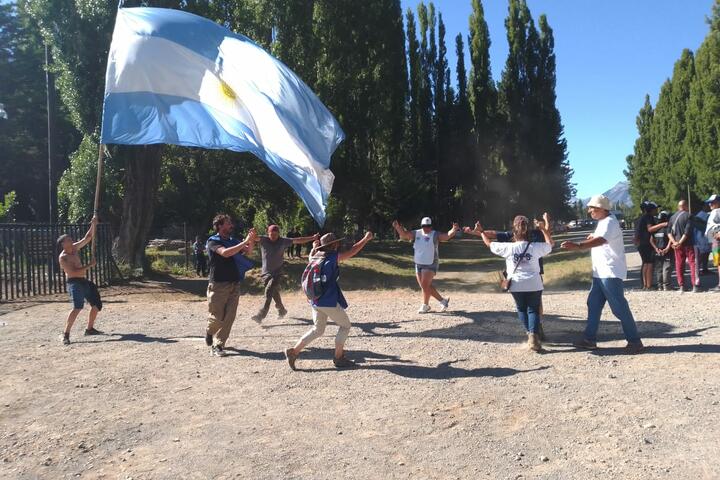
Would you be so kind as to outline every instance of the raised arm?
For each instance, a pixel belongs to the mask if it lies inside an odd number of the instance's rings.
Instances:
[[[538,229],[542,232],[545,242],[547,243],[552,247],[554,247],[555,243],[553,239],[552,238],[548,222],[545,222],[545,225]]]
[[[343,261],[351,258],[361,251],[364,247],[373,237],[373,233],[368,231],[361,240],[354,244],[352,248],[346,252],[342,252],[338,254],[338,260]]]
[[[486,231],[482,231],[481,233],[481,237],[485,245],[489,248],[492,241],[492,240],[488,235]]]
[[[393,227],[398,234],[401,240],[414,241],[414,234],[412,231],[408,231],[395,219],[392,224]]]
[[[257,237],[255,229],[251,228],[249,232],[244,241],[232,247],[217,247],[216,253],[226,258],[231,257],[238,253],[249,253],[254,246],[255,241]]]
[[[578,242],[564,241],[560,246],[560,248],[568,250],[575,250],[588,249],[605,244],[608,241],[603,237],[595,237],[590,236],[585,240]]]
[[[89,243],[93,237],[95,233],[96,227],[98,220],[97,216],[93,216],[91,221],[91,225],[89,229],[83,238],[72,245],[79,250]]]
[[[440,243],[441,242],[446,242],[455,237],[456,233],[460,230],[460,227],[458,223],[453,223],[452,227],[447,233],[441,232],[438,233]]]
[[[314,235],[306,237],[300,237],[292,238],[293,244],[304,244],[313,241],[318,240],[320,236],[319,233],[314,234]]]

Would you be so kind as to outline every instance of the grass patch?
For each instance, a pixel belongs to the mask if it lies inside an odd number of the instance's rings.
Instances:
[[[414,269],[412,245],[408,242],[386,241],[376,241],[371,243],[357,256],[342,264],[341,273],[343,288],[347,290],[373,290],[380,289],[417,288]],[[504,268],[504,260],[492,254],[479,240],[461,240],[440,245],[440,277],[437,284],[444,290],[486,291],[497,288],[496,272]],[[545,284],[547,288],[585,288],[591,279],[590,253],[561,251],[557,249],[545,259]],[[195,277],[191,260],[189,268],[185,269],[185,255],[178,252],[148,249],[147,253],[154,271],[181,277]],[[286,259],[285,274],[281,286],[285,290],[297,291],[302,273],[306,265],[306,257]],[[247,290],[252,293],[261,292],[264,288],[260,273],[260,253],[257,248],[251,257],[257,267],[248,272],[244,283]]]

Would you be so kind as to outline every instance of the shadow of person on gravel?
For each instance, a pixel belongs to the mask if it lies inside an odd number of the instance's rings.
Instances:
[[[398,330],[402,328],[402,324],[412,323],[422,321],[419,319],[411,319],[392,322],[352,322],[352,327],[357,328],[367,335],[372,336],[382,336],[386,334],[377,332],[376,330]],[[305,325],[312,325],[313,323],[312,319],[296,317],[292,317],[289,319],[297,321],[297,323],[283,323],[267,324],[263,323],[262,328],[267,329]]]
[[[688,345],[646,345],[641,355],[654,354],[687,353],[715,354],[720,353],[720,345],[712,344],[690,344]],[[584,351],[597,356],[604,356],[625,355],[626,353],[622,347],[611,347],[607,348],[600,348],[591,351],[583,350]]]
[[[410,361],[404,360],[397,356],[384,354],[363,350],[353,350],[347,352],[349,358],[359,363],[364,363],[370,360],[377,362],[386,362],[411,363]],[[226,347],[225,350],[229,357],[233,355],[257,358],[265,360],[286,361],[284,351],[259,352],[233,347]],[[308,348],[302,352],[299,358],[299,363],[303,360],[327,360],[329,363],[333,357],[334,350],[322,348]],[[332,368],[330,369],[320,369],[306,370],[298,369],[298,371],[313,371],[336,370]]]
[[[161,343],[166,344],[179,342],[176,339],[159,337],[148,336],[140,333],[114,333],[105,335],[111,338],[104,340],[100,340],[100,342],[126,342],[153,343]]]
[[[542,366],[530,369],[522,370],[506,367],[485,367],[468,369],[452,366],[462,360],[454,360],[441,363],[434,367],[404,364],[383,364],[359,365],[358,369],[367,370],[382,370],[403,377],[416,379],[443,380],[461,378],[494,377],[494,378],[507,377],[523,373],[535,372],[545,370],[551,368],[548,366]]]
[[[384,334],[384,336],[399,337],[425,337],[470,340],[493,343],[520,343],[526,339],[515,312],[509,311],[485,311],[481,312],[457,310],[439,315],[451,317],[461,317],[471,321],[452,326],[415,332],[403,331]],[[584,331],[587,320],[583,317],[570,317],[545,314],[543,318],[543,327],[547,338],[546,345],[567,345],[578,339]],[[673,325],[664,322],[646,321],[637,321],[638,329],[643,339],[664,339],[701,337],[703,332],[716,327],[712,326],[684,331],[675,329]],[[608,341],[621,340],[625,338],[619,321],[602,321],[599,336],[600,341]]]

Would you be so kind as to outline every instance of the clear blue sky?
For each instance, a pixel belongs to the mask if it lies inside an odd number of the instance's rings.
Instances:
[[[685,47],[696,51],[709,30],[705,20],[711,12],[712,0],[527,0],[535,22],[544,13],[554,31],[557,62],[557,103],[564,124],[570,163],[575,172],[573,178],[580,199],[603,192],[624,179],[625,157],[631,153],[636,136],[635,117],[648,93],[654,106],[662,83],[672,74],[673,65]],[[484,0],[483,4],[491,38],[491,62],[494,79],[498,80],[504,65],[508,49],[504,25],[508,0]],[[460,32],[467,38],[471,0],[435,0],[433,5],[442,13],[447,30],[450,67],[455,68],[454,37]],[[415,11],[419,0],[402,0],[403,9],[411,8]]]

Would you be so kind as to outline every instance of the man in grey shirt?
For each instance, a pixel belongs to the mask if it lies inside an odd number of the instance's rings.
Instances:
[[[269,311],[270,305],[273,300],[278,311],[279,318],[283,317],[288,313],[283,305],[280,293],[280,282],[283,272],[284,259],[283,256],[286,249],[293,244],[304,244],[315,240],[319,238],[318,234],[308,237],[299,237],[293,238],[281,237],[278,225],[270,225],[267,230],[268,236],[259,236],[259,241],[261,249],[262,263],[262,277],[265,287],[264,295],[265,299],[263,307],[251,319],[259,324],[267,315]]]

